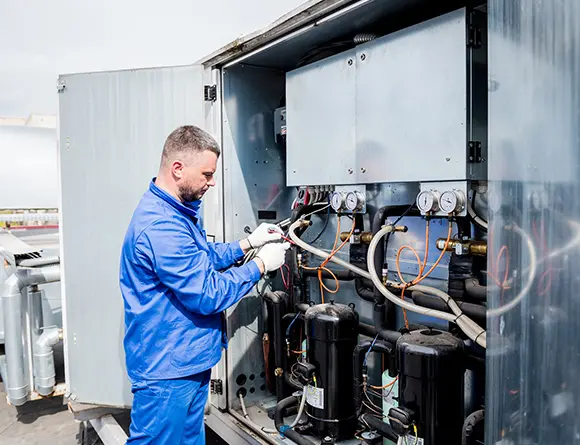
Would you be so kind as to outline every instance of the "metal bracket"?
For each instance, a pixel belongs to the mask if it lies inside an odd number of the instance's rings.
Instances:
[[[482,143],[479,141],[468,141],[468,159],[470,163],[480,163],[484,161],[484,159],[482,156]]]
[[[467,47],[475,49],[480,48],[482,44],[482,29],[473,25],[469,25],[468,29],[467,38]]]
[[[217,85],[205,85],[204,88],[204,100],[206,101],[215,102],[217,99]]]
[[[65,89],[66,88],[66,84],[64,80],[59,79],[57,82],[57,91],[58,93],[62,93]]]
[[[100,418],[90,420],[91,424],[97,433],[99,437],[105,445],[124,445],[128,438],[124,431],[111,414]]]
[[[210,382],[210,390],[212,394],[216,394],[221,395],[223,394],[223,383],[221,379],[212,379]]]

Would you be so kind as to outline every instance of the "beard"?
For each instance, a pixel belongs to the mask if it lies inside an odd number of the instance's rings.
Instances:
[[[182,202],[191,202],[199,200],[203,196],[205,192],[203,190],[195,189],[187,185],[179,185],[179,192]]]

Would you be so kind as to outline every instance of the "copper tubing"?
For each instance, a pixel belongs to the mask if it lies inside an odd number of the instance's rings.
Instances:
[[[360,243],[369,245],[373,237],[373,233],[371,232],[362,232],[358,235],[353,235],[356,236],[360,236]],[[349,239],[350,232],[342,232],[340,235],[340,240],[343,242]],[[408,227],[404,226],[397,226],[396,228],[395,226],[395,231],[400,232],[406,232]]]
[[[448,244],[447,251],[456,251],[456,247],[459,245],[464,245],[467,249],[467,253],[478,256],[487,256],[487,243],[484,241],[471,240],[463,241],[456,239],[451,239]],[[436,240],[436,245],[439,250],[443,250],[445,243],[446,239],[440,238]]]

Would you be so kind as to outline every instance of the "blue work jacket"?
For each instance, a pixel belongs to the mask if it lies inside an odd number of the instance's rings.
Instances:
[[[244,266],[229,268],[235,262],[244,257],[238,241],[230,244],[208,242],[198,216],[200,202],[182,203],[155,185],[154,179],[135,210],[123,243],[120,266],[120,286],[124,301],[125,321],[125,333],[124,344],[128,374],[132,381],[147,379],[152,380],[177,378],[196,374],[211,368],[220,360],[222,350],[227,344],[222,312],[236,303],[257,283],[261,275],[257,265],[252,260]]]

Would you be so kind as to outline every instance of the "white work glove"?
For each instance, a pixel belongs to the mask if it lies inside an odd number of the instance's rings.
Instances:
[[[258,259],[263,263],[264,267],[264,273],[270,272],[280,268],[284,264],[285,260],[285,252],[290,248],[290,243],[284,242],[286,243],[274,243],[268,244],[261,248],[256,257]]]
[[[283,232],[279,227],[273,224],[267,223],[263,223],[251,233],[247,238],[248,243],[252,249],[258,248],[270,242],[280,240]]]

